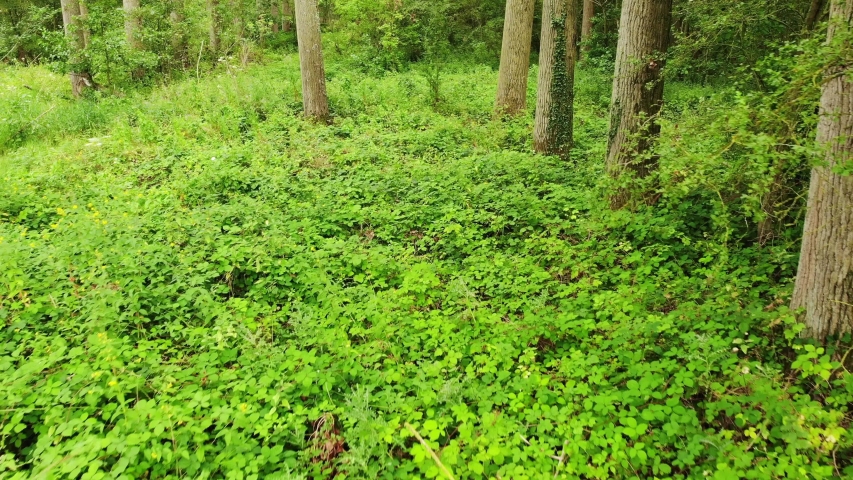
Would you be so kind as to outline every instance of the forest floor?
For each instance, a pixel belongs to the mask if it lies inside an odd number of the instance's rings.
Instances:
[[[89,478],[111,477],[344,478],[827,478],[853,475],[849,414],[853,385],[829,361],[823,350],[797,338],[795,321],[784,305],[796,263],[796,252],[715,243],[702,228],[692,207],[611,212],[605,206],[602,182],[609,96],[606,78],[581,70],[578,77],[574,159],[567,162],[530,153],[531,116],[498,120],[491,114],[497,74],[487,65],[447,66],[437,99],[418,69],[374,78],[331,62],[327,72],[334,124],[314,125],[301,120],[298,60],[287,55],[259,65],[120,96],[73,102],[64,77],[36,67],[4,68],[0,80],[0,478]],[[706,92],[677,84],[667,94],[686,99]]]

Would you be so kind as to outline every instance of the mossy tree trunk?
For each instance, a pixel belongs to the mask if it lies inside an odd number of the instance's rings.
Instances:
[[[78,98],[88,88],[94,86],[91,75],[86,66],[84,50],[86,48],[88,35],[85,24],[85,8],[81,4],[80,0],[61,0],[61,7],[65,34],[68,38],[71,50],[71,55],[69,61],[71,70],[69,74],[73,95]]]
[[[593,20],[595,12],[595,5],[594,0],[583,0],[583,12],[581,32],[581,41],[584,42],[584,53],[588,52],[590,48],[588,43],[592,34]]]
[[[527,85],[534,14],[534,0],[507,0],[503,33],[498,86],[496,98],[496,112],[500,114],[516,115],[526,110]]]
[[[559,155],[564,158],[568,158],[572,146],[573,132],[574,76],[577,52],[577,8],[574,0],[543,0],[540,58],[535,122],[534,127],[534,149],[541,153]]]
[[[853,175],[841,175],[834,170],[843,165],[848,169],[853,159],[853,82],[849,77],[853,58],[848,57],[827,70],[823,84],[817,138],[817,142],[825,154],[824,162],[812,169],[800,259],[791,308],[804,310],[805,334],[818,339],[853,332]],[[853,0],[831,0],[828,42],[838,45],[837,51],[850,51],[853,26]]]
[[[664,85],[661,73],[663,68],[670,35],[672,0],[624,0],[622,8],[611,104],[607,160],[607,169],[612,178],[618,178],[628,170],[640,177],[645,177],[656,165],[656,160],[648,155],[654,139],[658,136],[660,129],[657,119],[662,106]],[[627,203],[628,195],[624,189],[611,196],[611,206],[615,209],[621,208]]]
[[[302,91],[304,114],[309,118],[319,122],[329,122],[329,113],[321,40],[320,19],[317,0],[296,0],[295,4],[296,26],[302,83]]]

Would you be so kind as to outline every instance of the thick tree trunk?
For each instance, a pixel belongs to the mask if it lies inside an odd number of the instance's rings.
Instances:
[[[534,129],[534,149],[541,153],[559,155],[564,158],[569,157],[573,139],[574,74],[577,51],[577,8],[574,0],[543,0],[540,58],[535,122]]]
[[[207,0],[207,8],[210,19],[209,34],[209,48],[215,56],[220,50],[220,42],[221,20],[219,10],[218,0]]]
[[[321,42],[320,21],[317,0],[296,0],[295,7],[297,36],[302,82],[302,91],[304,112],[307,117],[319,122],[329,122],[329,113]]]
[[[822,13],[826,4],[826,0],[812,0],[811,4],[804,23],[804,28],[807,32],[813,30],[819,21]]]
[[[142,19],[139,12],[140,2],[139,0],[123,0],[123,6],[125,17],[125,23],[124,23],[126,42],[131,49],[138,50],[142,48],[142,43],[140,37],[140,32],[142,24]]]
[[[85,11],[79,0],[61,0],[61,6],[65,35],[69,38],[72,51],[70,59],[71,69],[69,76],[72,89],[72,93],[75,97],[79,97],[87,87],[93,86],[91,75],[83,66],[84,62],[84,56],[83,52],[87,43],[88,34],[83,23],[86,17],[84,13]]]
[[[507,0],[503,33],[498,86],[496,101],[496,112],[502,114],[517,115],[526,109],[527,86],[534,13],[534,0]]]
[[[584,42],[584,52],[589,52],[589,46],[588,42],[590,39],[592,32],[593,23],[592,22],[595,11],[595,5],[594,0],[583,0],[583,13],[581,33],[581,41]]]
[[[849,77],[851,58],[845,58],[827,71],[822,92],[817,142],[825,151],[825,164],[813,168],[809,192],[800,261],[791,307],[795,310],[804,309],[805,334],[818,339],[853,332],[853,175],[838,175],[832,168],[853,161],[853,84]],[[830,8],[829,43],[843,34],[844,51],[849,51],[849,35],[853,26],[853,0],[832,0]]]
[[[616,179],[628,169],[642,178],[656,166],[656,159],[648,158],[648,152],[660,129],[657,119],[663,103],[663,81],[661,74],[669,40],[672,0],[624,0],[621,16],[610,115],[607,162],[607,168],[610,175]],[[614,209],[623,207],[627,201],[627,192],[621,191],[611,198],[611,205]]]

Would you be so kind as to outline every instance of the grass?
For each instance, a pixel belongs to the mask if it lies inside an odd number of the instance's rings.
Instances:
[[[6,478],[192,477],[265,478],[508,478],[828,478],[851,474],[850,382],[822,348],[796,338],[798,327],[784,305],[796,260],[788,245],[770,249],[720,243],[709,229],[702,206],[614,213],[604,208],[601,177],[607,126],[607,81],[591,72],[579,72],[575,158],[570,163],[529,153],[531,115],[504,120],[491,115],[496,74],[486,66],[458,64],[445,67],[438,103],[418,70],[372,77],[333,63],[327,68],[334,125],[315,126],[300,119],[298,59],[286,55],[246,69],[91,101],[71,101],[64,78],[36,67],[3,71],[0,139],[0,320],[0,475]],[[676,84],[667,95],[686,105],[706,91]]]

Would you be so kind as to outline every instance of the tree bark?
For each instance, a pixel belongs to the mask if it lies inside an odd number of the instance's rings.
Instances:
[[[275,3],[270,4],[270,15],[272,22],[272,33],[279,33],[280,28],[280,24],[279,20],[281,16],[282,12],[281,13],[279,6]]]
[[[543,0],[540,58],[536,110],[534,129],[534,148],[537,152],[569,158],[573,137],[574,74],[577,52],[577,9],[575,0]]]
[[[219,5],[218,0],[207,0],[207,7],[210,19],[209,34],[209,47],[212,53],[215,55],[220,51],[220,42],[221,20],[219,10]]]
[[[234,34],[237,40],[240,41],[244,40],[245,26],[243,15],[243,10],[239,0],[231,0],[231,4],[230,7],[232,15],[232,23]]]
[[[584,53],[588,52],[590,48],[588,43],[592,32],[593,23],[592,22],[595,11],[595,5],[594,0],[583,0],[583,13],[581,35],[581,41],[584,42]]]
[[[821,17],[821,13],[822,13],[826,4],[826,0],[812,0],[811,4],[804,23],[804,27],[807,32],[813,31]]]
[[[657,119],[662,106],[664,84],[661,74],[669,41],[672,0],[624,0],[622,8],[611,104],[607,161],[607,169],[612,178],[617,178],[629,170],[639,177],[643,177],[656,167],[657,159],[647,157],[653,141],[661,131]],[[622,208],[628,201],[627,191],[622,190],[611,197],[611,206],[615,209]]]
[[[526,110],[527,86],[534,13],[534,0],[507,0],[503,32],[502,47],[500,63],[498,88],[496,98],[496,112],[500,114],[516,115]]]
[[[172,8],[169,19],[171,23],[172,35],[171,44],[174,54],[178,59],[181,66],[186,66],[187,62],[187,36],[184,30],[183,24],[185,20],[184,11],[185,9],[183,0],[173,0],[171,3]]]
[[[329,122],[329,112],[321,42],[320,21],[317,0],[296,0],[295,4],[296,26],[302,83],[302,90],[304,113],[309,118],[319,122]]]
[[[293,16],[293,9],[291,5],[291,0],[284,0],[282,4],[282,18],[281,22],[282,26],[282,31],[286,32],[290,32],[292,30]]]
[[[126,41],[129,47],[134,50],[138,50],[142,48],[142,43],[140,37],[140,32],[142,24],[142,19],[139,12],[140,0],[123,0],[123,6],[125,17],[125,21],[124,25],[125,31]]]
[[[846,58],[827,70],[822,90],[817,142],[825,152],[824,164],[814,167],[812,171],[800,258],[791,308],[795,310],[804,309],[805,335],[818,339],[853,332],[853,175],[840,175],[832,170],[853,161],[853,83],[848,76],[852,58]],[[840,36],[844,45],[839,45],[837,51],[849,51],[853,17],[853,0],[831,0],[828,39],[831,45]]]
[[[80,97],[86,88],[93,86],[91,75],[84,66],[85,61],[84,52],[87,42],[88,34],[82,20],[86,18],[84,14],[85,10],[79,0],[61,0],[61,7],[65,34],[69,39],[71,54],[69,61],[71,68],[69,75],[73,96]]]
[[[88,19],[89,15],[88,8],[86,4],[85,0],[78,0],[80,13],[82,19]],[[91,43],[91,31],[87,28],[83,28],[83,39],[84,49],[90,48]]]

